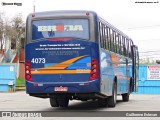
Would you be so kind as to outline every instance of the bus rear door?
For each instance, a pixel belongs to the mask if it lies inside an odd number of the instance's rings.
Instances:
[[[132,89],[131,87],[131,92],[137,92],[138,90],[138,75],[139,61],[138,47],[134,45],[131,47],[132,53],[132,80],[131,85]]]

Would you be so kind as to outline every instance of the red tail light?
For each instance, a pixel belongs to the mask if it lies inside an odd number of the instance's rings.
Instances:
[[[26,61],[25,66],[25,79],[28,81],[32,81],[32,78],[30,65],[30,61]]]
[[[98,78],[99,76],[98,62],[96,59],[92,59],[91,63],[91,67],[90,80],[94,80]]]

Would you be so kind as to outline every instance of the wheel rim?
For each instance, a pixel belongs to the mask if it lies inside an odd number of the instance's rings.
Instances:
[[[114,103],[116,103],[117,95],[115,94],[117,94],[116,90],[116,86],[115,84],[114,91]]]

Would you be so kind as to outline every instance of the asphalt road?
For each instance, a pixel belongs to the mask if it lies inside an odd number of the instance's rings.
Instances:
[[[16,111],[20,112],[27,111],[35,111],[37,112],[46,111],[51,114],[52,113],[59,115],[58,119],[64,119],[64,118],[60,116],[65,114],[62,112],[66,111],[72,115],[74,116],[76,113],[73,111],[79,111],[83,113],[84,112],[85,110],[85,115],[89,113],[90,115],[90,119],[99,119],[98,117],[91,117],[93,116],[97,116],[99,112],[102,116],[106,114],[114,114],[114,112],[110,112],[115,110],[115,117],[111,117],[112,120],[116,119],[123,120],[128,120],[132,118],[132,120],[138,120],[136,119],[147,120],[159,120],[159,118],[157,117],[136,117],[133,115],[138,114],[132,111],[153,111],[149,114],[155,113],[154,114],[158,113],[155,111],[160,111],[160,95],[146,95],[134,94],[130,95],[130,101],[128,102],[123,102],[121,96],[118,97],[117,104],[115,108],[110,108],[106,107],[102,108],[99,107],[97,101],[89,101],[85,102],[77,101],[76,100],[70,101],[69,106],[68,108],[53,108],[50,106],[49,99],[44,99],[33,97],[30,96],[23,91],[19,92],[11,93],[0,93],[0,111]],[[131,115],[130,117],[126,117],[121,118],[120,116],[118,117],[116,116],[116,112],[118,111],[125,111],[127,116],[127,112],[128,112],[128,116]],[[70,120],[74,119],[74,117],[66,117],[65,119],[69,119]],[[46,119],[49,120],[54,119],[50,117]],[[0,120],[4,120],[8,118],[6,118],[0,118]],[[36,119],[40,120],[43,118],[33,118]],[[82,116],[77,118],[82,119],[83,114],[82,115]],[[84,117],[83,119],[87,119],[88,120],[88,117]],[[137,113],[141,115],[141,112]],[[130,114],[130,113],[134,113],[135,114]],[[94,111],[94,114],[93,112],[89,111]],[[29,118],[25,118],[26,120]],[[103,118],[101,119],[105,119],[107,118]],[[58,117],[54,118],[57,119],[57,118]]]

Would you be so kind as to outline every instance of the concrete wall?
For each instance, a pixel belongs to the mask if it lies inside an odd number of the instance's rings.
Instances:
[[[19,74],[19,78],[21,78],[25,79],[25,67],[24,63],[20,63],[20,67],[19,71],[20,69]]]

